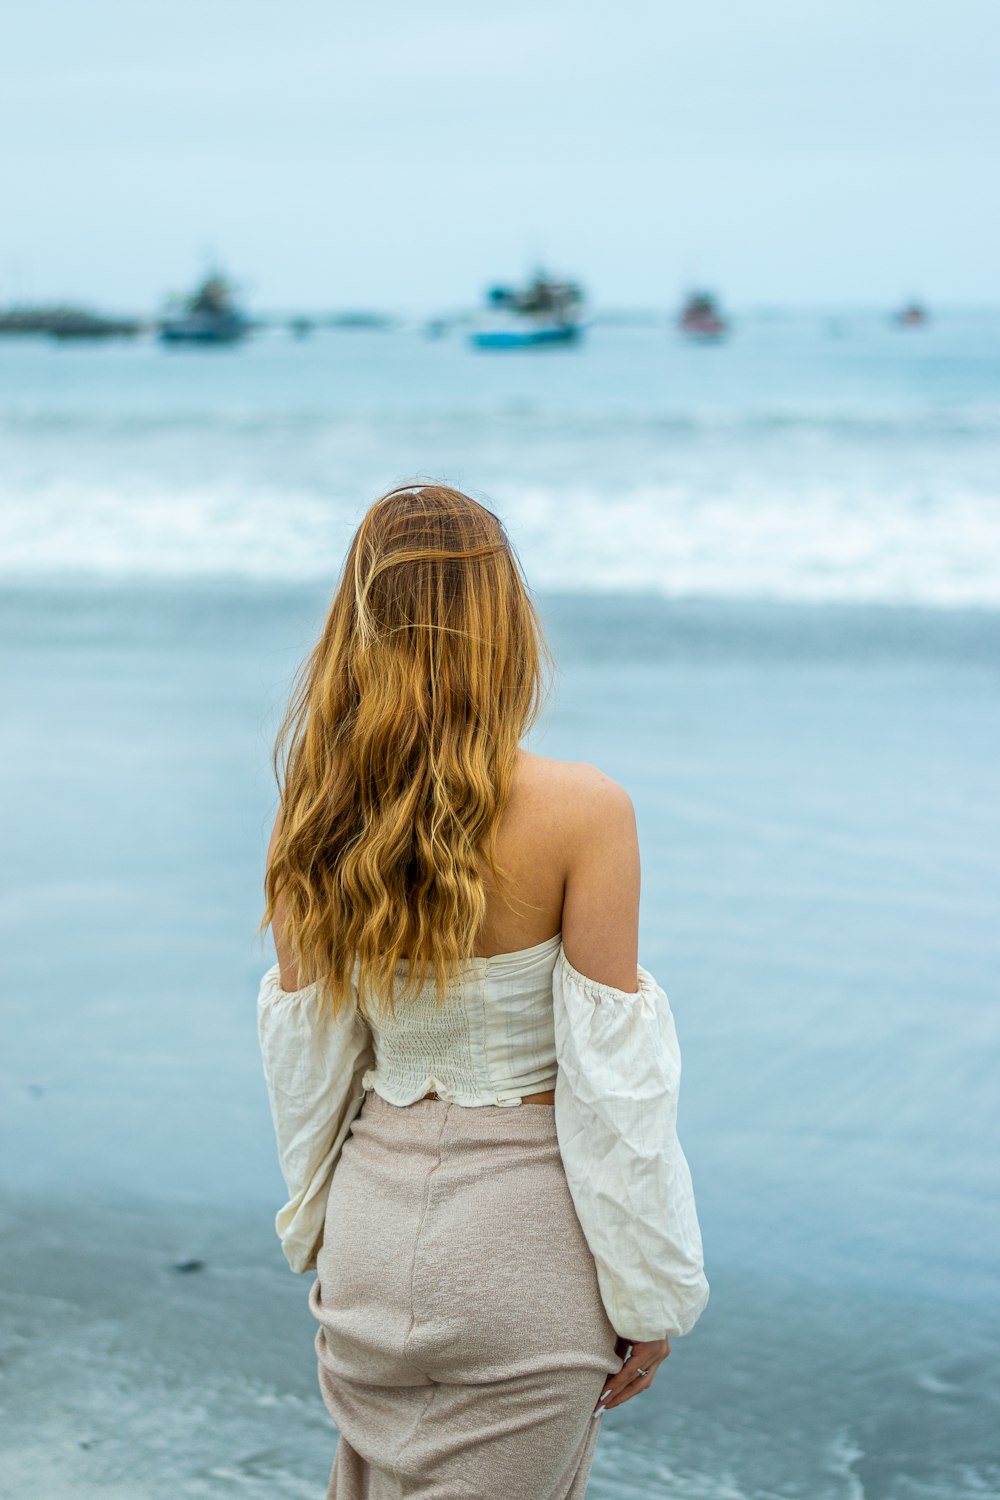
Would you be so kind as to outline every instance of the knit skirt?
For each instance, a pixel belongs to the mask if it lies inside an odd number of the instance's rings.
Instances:
[[[583,1500],[603,1417],[591,1415],[608,1375],[622,1367],[613,1328],[601,1301],[594,1261],[573,1206],[559,1151],[552,1105],[468,1107],[429,1098],[397,1107],[369,1089],[336,1165],[309,1306],[318,1323],[315,1341],[322,1398],[339,1434],[326,1500]]]

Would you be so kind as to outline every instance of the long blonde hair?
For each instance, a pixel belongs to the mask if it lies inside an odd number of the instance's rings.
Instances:
[[[358,961],[358,1007],[371,1017],[371,995],[394,1011],[397,999],[416,992],[433,973],[436,1000],[443,1003],[460,961],[475,953],[488,904],[481,855],[501,892],[509,876],[497,863],[495,835],[513,783],[520,740],[541,712],[547,689],[542,669],[553,664],[519,560],[499,517],[456,489],[431,484],[396,487],[372,504],[353,537],[323,631],[298,673],[272,756],[282,807],[265,878],[266,909],[257,931],[270,925],[280,895],[284,941],[295,959],[300,987],[315,980],[335,1015],[352,1002],[352,975]],[[406,961],[406,984],[397,992],[397,968]]]

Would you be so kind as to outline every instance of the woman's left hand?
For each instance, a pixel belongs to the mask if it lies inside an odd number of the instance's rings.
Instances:
[[[657,1341],[634,1343],[620,1336],[616,1343],[616,1353],[622,1356],[631,1351],[620,1369],[607,1379],[595,1410],[595,1415],[623,1403],[650,1387],[659,1366],[670,1354],[669,1338]]]

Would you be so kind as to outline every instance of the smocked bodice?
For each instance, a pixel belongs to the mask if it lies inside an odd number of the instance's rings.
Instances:
[[[561,933],[532,947],[488,957],[464,959],[443,1003],[437,1006],[431,978],[415,996],[401,1003],[394,1018],[388,1014],[370,1022],[375,1062],[362,1076],[362,1088],[371,1088],[393,1104],[407,1105],[435,1090],[441,1099],[467,1106],[519,1104],[524,1095],[555,1087],[557,1068],[552,995],[552,973],[560,950]],[[407,968],[404,960],[398,966],[401,978]]]

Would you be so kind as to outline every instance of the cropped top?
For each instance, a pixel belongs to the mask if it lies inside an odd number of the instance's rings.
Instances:
[[[520,1104],[522,1096],[556,1087],[557,1065],[553,1020],[552,991],[553,969],[561,943],[561,933],[531,948],[489,957],[465,959],[445,1006],[437,1009],[430,983],[413,1000],[400,1007],[395,1020],[387,1017],[372,1027],[375,1063],[362,1077],[362,1088],[369,1087],[393,1104],[408,1105],[434,1089],[441,1098],[466,1106]],[[397,966],[402,978],[406,961]]]
[[[317,984],[285,992],[277,963],[261,978],[258,998],[258,1030],[279,1161],[289,1198],[274,1221],[286,1259],[296,1273],[314,1269],[323,1233],[329,1189],[340,1152],[369,1088],[397,1105],[408,1105],[434,1089],[442,1099],[465,1106],[517,1106],[524,1095],[553,1087],[556,1131],[565,1174],[579,1222],[595,1261],[602,1302],[618,1335],[637,1342],[688,1333],[707,1304],[709,1291],[690,1171],[678,1139],[676,1124],[681,1062],[674,1021],[666,994],[647,969],[637,965],[637,994],[614,988],[582,975],[570,964],[559,935],[528,949],[463,961],[442,1007],[434,1004],[433,981],[389,1018],[370,1024],[355,1006],[334,1019],[318,1002]]]

